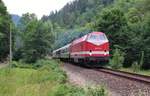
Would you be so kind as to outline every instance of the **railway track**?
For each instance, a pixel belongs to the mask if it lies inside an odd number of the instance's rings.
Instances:
[[[105,68],[103,67],[99,69],[95,68],[94,70],[101,72],[102,72],[113,75],[128,79],[140,82],[141,83],[145,83],[150,84],[150,76],[142,75],[134,73],[127,72],[123,71],[116,70],[108,68]]]
[[[67,63],[65,63],[63,67],[63,68],[67,73],[70,79],[70,82],[72,82],[76,84],[82,85],[91,84],[98,85],[102,85],[106,86],[106,87],[110,93],[110,96],[150,96],[150,76],[141,75],[133,73],[130,73],[122,71],[115,70],[107,68],[99,68],[93,67],[93,68],[85,66],[80,65],[80,63],[77,67],[77,64]],[[140,94],[142,95],[139,95]]]

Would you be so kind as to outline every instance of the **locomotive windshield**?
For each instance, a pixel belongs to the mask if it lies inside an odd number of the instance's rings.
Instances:
[[[93,40],[96,41],[100,41],[107,40],[106,36],[104,34],[102,35],[93,34],[89,36],[91,37],[88,38],[88,40],[93,41]]]

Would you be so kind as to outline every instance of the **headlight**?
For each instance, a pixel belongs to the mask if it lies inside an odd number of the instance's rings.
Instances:
[[[90,52],[89,54],[91,57],[92,53],[92,52]]]

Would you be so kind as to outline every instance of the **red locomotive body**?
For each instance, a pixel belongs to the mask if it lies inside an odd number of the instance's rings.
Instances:
[[[70,58],[72,58],[76,61],[78,62],[79,61],[108,61],[109,53],[109,43],[107,38],[104,33],[100,32],[94,32],[90,33],[80,38],[75,40],[76,41],[73,41],[70,47]]]
[[[66,59],[66,58],[71,60],[75,62],[82,62],[97,61],[95,62],[100,61],[100,62],[103,61],[108,61],[109,57],[109,43],[107,38],[105,34],[101,32],[94,32],[87,34],[80,38],[75,40],[71,43],[65,46],[54,51],[53,52],[53,57],[56,57],[62,59]],[[57,54],[58,53],[60,54]]]

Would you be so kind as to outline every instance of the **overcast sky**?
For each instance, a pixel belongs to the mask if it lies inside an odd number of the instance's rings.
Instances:
[[[52,11],[59,10],[67,3],[72,1],[74,0],[2,0],[5,4],[7,7],[8,12],[11,14],[17,14],[21,16],[23,13],[27,13],[27,12],[31,13],[35,13],[38,17],[39,18],[40,18],[44,15],[50,15],[48,14]]]

